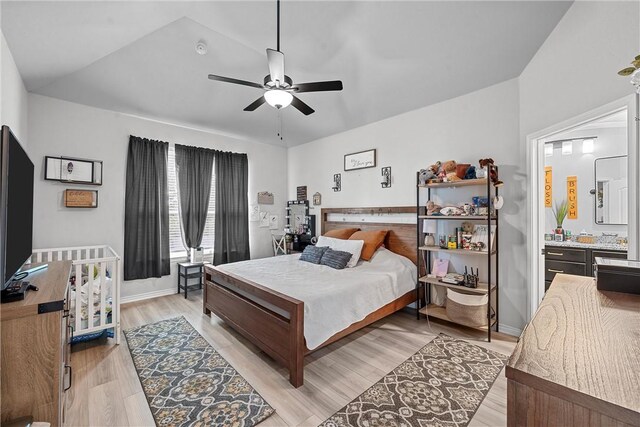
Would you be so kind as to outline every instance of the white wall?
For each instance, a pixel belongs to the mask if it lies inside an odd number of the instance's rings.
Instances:
[[[29,94],[29,153],[36,166],[36,176],[34,196],[34,248],[97,244],[110,244],[122,257],[124,240],[124,201],[127,150],[129,134],[174,143],[214,148],[221,150],[247,153],[249,161],[249,191],[250,203],[255,203],[257,191],[272,191],[275,196],[275,204],[269,209],[283,218],[286,201],[286,149],[271,145],[241,141],[207,132],[157,122],[37,95]],[[103,185],[99,187],[75,186],[43,180],[45,155],[67,155],[104,161]],[[172,265],[172,275],[161,278],[124,282],[122,290],[122,298],[162,292],[176,287],[175,265]],[[62,192],[68,188],[96,188],[99,192],[99,207],[95,209],[73,209],[62,207]],[[253,259],[273,254],[269,229],[258,228],[258,223],[250,223],[250,245]]]
[[[595,188],[594,163],[597,158],[625,155],[627,154],[627,128],[622,128],[608,128],[577,130],[559,135],[549,139],[575,138],[591,136],[596,136],[593,153],[587,154],[582,153],[581,141],[574,141],[572,155],[562,155],[560,145],[555,149],[553,156],[544,158],[545,166],[552,166],[553,188],[553,200],[558,202],[567,198],[566,187],[566,176],[577,176],[578,192],[578,219],[565,219],[563,228],[571,231],[574,235],[583,230],[598,235],[604,232],[611,233],[617,233],[621,236],[627,236],[627,225],[613,225],[595,224],[594,213],[595,196],[590,194],[590,190]],[[556,228],[556,222],[551,208],[547,208],[545,233],[549,233]]]
[[[519,160],[518,139],[519,131],[518,80],[512,80],[448,101],[413,111],[289,149],[289,197],[295,198],[295,186],[307,185],[309,196],[318,191],[323,195],[322,207],[383,206],[410,206],[416,204],[415,172],[437,161],[450,159],[477,165],[479,158],[492,157],[500,166],[500,175],[505,184],[501,191],[505,198],[505,207],[501,210],[500,231],[501,256],[500,261],[500,323],[512,331],[524,327],[526,308],[526,278],[524,221],[525,181],[523,163]],[[343,172],[343,154],[377,148],[377,168]],[[380,167],[392,166],[392,188],[382,190]],[[332,192],[333,173],[342,173],[342,192]],[[465,200],[470,194],[452,193],[445,197],[453,200],[459,197]]]
[[[28,94],[3,34],[0,31],[0,124],[9,126],[22,145],[26,148],[28,144],[28,131],[27,127],[28,115]]]
[[[584,113],[633,93],[633,88],[628,79],[618,76],[616,72],[627,66],[632,59],[640,53],[640,1],[593,1],[577,0],[571,7],[524,70],[519,79],[520,89],[521,135],[525,136]]]

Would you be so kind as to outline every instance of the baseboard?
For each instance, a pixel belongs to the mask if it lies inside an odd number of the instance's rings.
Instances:
[[[502,333],[513,336],[518,337],[522,334],[522,330],[508,325],[503,324],[499,324],[499,329],[500,333]]]
[[[172,295],[176,293],[176,288],[171,288],[169,289],[163,289],[149,292],[140,294],[137,294],[125,297],[121,297],[121,304],[124,304],[143,300],[165,296]]]

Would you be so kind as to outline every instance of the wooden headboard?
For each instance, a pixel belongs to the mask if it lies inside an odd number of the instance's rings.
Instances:
[[[406,206],[402,207],[377,207],[355,208],[321,208],[321,235],[333,229],[346,228],[358,228],[364,231],[377,230],[390,230],[385,241],[385,247],[393,252],[406,257],[417,264],[417,225],[414,223],[407,223],[385,222],[385,215],[400,214],[416,214],[416,206]],[[348,221],[335,221],[329,220],[329,216],[333,214],[343,214],[352,216],[359,215],[369,215],[380,216],[380,222]]]

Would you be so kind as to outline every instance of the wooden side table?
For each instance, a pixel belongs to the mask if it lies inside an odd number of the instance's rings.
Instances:
[[[178,293],[180,293],[181,289],[184,289],[184,298],[187,299],[187,292],[189,287],[198,286],[198,289],[202,289],[204,268],[205,262],[195,263],[186,262],[178,263]],[[190,279],[195,278],[199,278],[198,283],[188,284]]]

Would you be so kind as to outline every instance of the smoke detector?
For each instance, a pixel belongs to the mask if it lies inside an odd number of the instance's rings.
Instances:
[[[201,55],[205,55],[206,54],[208,49],[207,46],[206,42],[202,40],[201,40],[199,41],[198,41],[195,47],[196,52]]]

